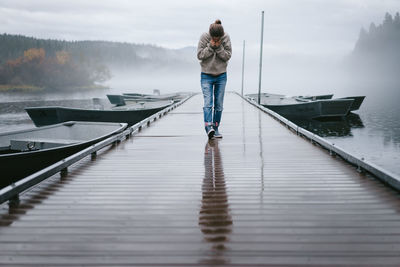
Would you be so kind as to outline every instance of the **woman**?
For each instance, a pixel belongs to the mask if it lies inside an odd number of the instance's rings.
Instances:
[[[205,129],[209,139],[214,138],[222,138],[219,129],[223,107],[223,103],[225,88],[227,80],[227,76],[226,71],[228,62],[231,57],[232,51],[231,43],[229,35],[225,32],[220,20],[217,20],[210,25],[209,32],[202,34],[198,45],[197,56],[200,61],[201,69],[201,84],[204,100],[204,105],[203,109],[204,117]]]

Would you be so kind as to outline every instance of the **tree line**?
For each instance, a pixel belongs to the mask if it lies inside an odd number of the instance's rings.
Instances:
[[[192,64],[182,55],[182,51],[178,50],[168,49],[153,45],[118,42],[102,41],[75,41],[51,40],[39,39],[20,35],[0,34],[0,64],[4,63],[8,60],[17,58],[22,56],[25,51],[31,48],[43,48],[49,56],[53,56],[59,51],[66,51],[77,63],[84,62],[94,64],[99,63],[104,64],[112,68],[142,68],[149,65],[154,67],[159,66],[164,66],[172,63],[187,64]]]
[[[351,63],[353,67],[358,68],[360,75],[369,76],[370,79],[377,79],[379,78],[400,81],[398,70],[400,67],[400,16],[398,12],[393,17],[390,13],[386,13],[382,23],[378,25],[371,23],[368,30],[362,28],[351,57]]]
[[[126,43],[102,41],[72,41],[39,39],[20,35],[0,34],[0,84],[26,84],[49,88],[59,88],[75,86],[86,86],[109,79],[113,70],[125,69],[134,70],[169,68],[173,66],[178,66],[184,69],[195,65],[183,56],[181,51],[168,49],[152,45]]]
[[[28,85],[48,89],[56,89],[73,88],[85,86],[92,86],[96,82],[101,82],[110,78],[110,72],[105,66],[101,65],[90,68],[87,65],[77,64],[72,60],[68,52],[63,50],[55,51],[52,56],[46,55],[45,49],[41,48],[32,48],[25,51],[22,56],[12,60],[7,60],[0,68],[0,84],[13,85],[13,86],[24,85]]]
[[[390,14],[386,13],[384,18],[383,23],[377,26],[372,22],[369,27],[369,30],[365,30],[364,28],[361,28],[358,40],[355,46],[355,53],[377,52],[384,53],[390,52],[399,51],[400,33],[400,16],[398,11],[394,17]],[[382,48],[390,48],[390,51],[388,51]]]

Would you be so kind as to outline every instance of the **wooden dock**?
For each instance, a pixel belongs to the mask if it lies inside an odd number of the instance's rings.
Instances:
[[[0,265],[13,266],[203,266],[226,265],[230,266],[309,265],[400,266],[400,194],[368,175],[360,174],[354,167],[293,133],[271,117],[234,94],[226,94],[221,130],[225,138],[208,142],[203,128],[202,115],[202,95],[196,95],[169,114],[153,123],[132,138],[100,151],[95,159],[88,157],[69,168],[69,175],[61,179],[58,173],[21,196],[21,203],[16,206],[0,205]]]

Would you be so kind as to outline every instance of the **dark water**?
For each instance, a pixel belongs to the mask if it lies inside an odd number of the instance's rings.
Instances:
[[[367,95],[359,111],[357,111],[345,118],[334,121],[294,121],[300,126],[325,138],[352,153],[378,165],[400,176],[400,106],[398,102],[400,101],[400,87],[399,90],[391,90],[390,93],[380,94],[377,89],[374,93],[362,94],[357,95]],[[34,127],[24,108],[30,106],[44,106],[55,105],[73,107],[81,107],[92,108],[93,104],[92,97],[104,97],[105,92],[98,92],[94,94],[56,94],[47,96],[45,101],[41,95],[11,95],[0,94],[0,132],[24,129]],[[105,106],[107,102],[105,99],[102,102]]]
[[[391,94],[368,94],[359,110],[342,119],[332,121],[302,120],[292,121],[296,124],[320,136],[325,138],[355,155],[362,157],[400,176],[400,93],[391,91]]]

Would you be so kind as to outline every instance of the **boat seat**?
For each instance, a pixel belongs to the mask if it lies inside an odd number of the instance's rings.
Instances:
[[[295,97],[296,100],[300,102],[309,102],[312,100],[308,99],[307,99],[299,97]]]
[[[24,139],[14,139],[10,140],[10,148],[11,150],[22,151],[28,151],[45,149],[63,146],[78,143],[84,141],[82,140],[63,139],[49,138],[28,138]]]

